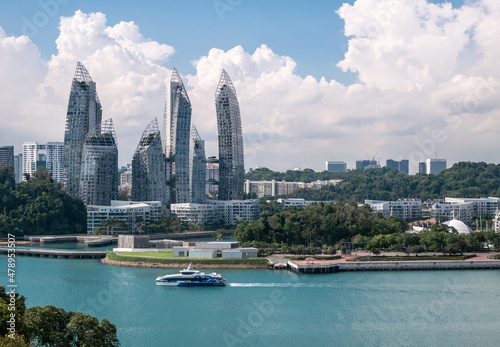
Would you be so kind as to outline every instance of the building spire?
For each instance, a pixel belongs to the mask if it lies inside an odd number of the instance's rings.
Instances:
[[[85,68],[83,64],[81,64],[78,60],[74,76],[74,79],[78,81],[88,83],[88,82],[92,82],[92,79],[86,68]]]
[[[236,91],[232,82],[230,78],[225,69],[223,69],[221,75],[217,88],[215,96],[216,98],[222,94],[223,93],[227,93],[228,89],[233,93],[236,98]]]

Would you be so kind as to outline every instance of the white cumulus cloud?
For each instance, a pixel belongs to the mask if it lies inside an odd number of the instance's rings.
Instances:
[[[383,159],[409,159],[414,166],[421,160],[438,154],[452,162],[462,160],[500,161],[496,148],[500,126],[500,48],[496,43],[500,34],[500,4],[495,0],[482,0],[457,8],[448,3],[431,5],[424,0],[357,0],[353,5],[343,4],[336,13],[345,23],[345,34],[348,38],[348,49],[338,68],[358,73],[358,83],[348,86],[317,76],[300,76],[296,71],[297,64],[292,57],[276,54],[271,47],[263,44],[251,53],[238,46],[226,51],[214,48],[192,61],[196,71],[193,75],[183,75],[193,107],[192,119],[207,144],[207,155],[217,155],[217,132],[214,95],[222,69],[227,71],[235,86],[240,104],[247,167],[266,166],[280,171],[300,166],[323,170],[325,160],[347,160],[351,169],[355,160],[373,156]],[[71,81],[77,60],[85,64],[96,84],[103,107],[103,118],[114,118],[118,138],[121,164],[129,163],[142,131],[154,116],[162,120],[166,83],[170,75],[169,57],[176,52],[170,45],[145,38],[135,22],[121,22],[113,26],[108,25],[105,14],[77,12],[73,16],[61,18],[56,53],[47,61],[43,61],[36,46],[26,37],[7,37],[0,27],[0,110],[4,126],[0,130],[2,144],[16,143],[18,153],[21,141],[63,140],[67,105]]]

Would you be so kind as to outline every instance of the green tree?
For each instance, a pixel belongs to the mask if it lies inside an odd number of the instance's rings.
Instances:
[[[116,327],[105,319],[100,322],[96,318],[82,312],[67,312],[63,309],[52,306],[25,308],[25,297],[16,292],[15,299],[15,310],[8,311],[8,304],[10,300],[10,294],[6,293],[4,286],[0,286],[0,312],[1,316],[0,333],[0,346],[22,347],[27,346],[52,346],[56,347],[77,346],[85,347],[96,346],[109,346],[114,347],[120,345],[117,335]],[[16,322],[16,337],[14,341],[6,335],[11,312],[15,314]]]
[[[71,342],[72,338],[68,331],[67,327],[71,314],[60,308],[48,305],[44,307],[37,306],[27,309],[24,319],[27,323],[27,328],[26,337],[37,345],[60,346],[69,346]]]
[[[423,247],[419,245],[415,245],[410,248],[410,253],[414,253],[416,257],[419,253],[423,253],[424,251]]]
[[[49,235],[53,234],[80,233],[86,231],[86,210],[82,201],[71,197],[62,189],[62,185],[54,181],[45,168],[40,167],[33,174],[29,181],[14,185],[0,185],[0,235],[13,234],[19,236],[30,234]]]
[[[67,327],[69,334],[74,337],[73,346],[83,347],[104,346],[119,346],[120,344],[116,334],[117,332],[116,327],[104,318],[100,323],[98,319],[85,313],[78,312],[72,314]]]
[[[225,234],[225,230],[223,229],[216,229],[218,230],[214,231],[213,236],[217,242],[218,241],[219,241],[223,239]]]

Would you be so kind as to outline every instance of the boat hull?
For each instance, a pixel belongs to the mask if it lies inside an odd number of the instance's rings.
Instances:
[[[156,281],[156,285],[159,286],[180,287],[198,287],[205,286],[203,287],[216,286],[225,286],[225,282],[190,282],[186,281],[182,282],[181,281],[177,282],[159,281]]]

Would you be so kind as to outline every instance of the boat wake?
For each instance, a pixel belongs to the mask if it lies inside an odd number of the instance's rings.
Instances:
[[[332,288],[336,288],[341,287],[336,283],[227,283],[226,285],[230,287],[269,287],[292,288],[328,288],[328,287]]]

